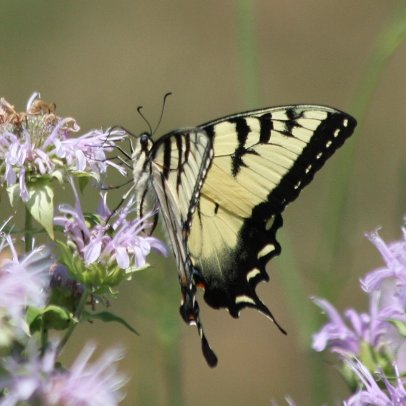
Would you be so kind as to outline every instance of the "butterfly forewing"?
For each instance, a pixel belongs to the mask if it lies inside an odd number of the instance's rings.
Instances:
[[[351,135],[357,122],[349,115],[327,107],[308,105],[298,105],[264,109],[233,115],[187,130],[179,130],[168,134],[157,141],[150,154],[152,176],[151,181],[177,262],[182,293],[181,313],[186,322],[197,325],[206,359],[212,367],[218,360],[211,350],[204,335],[199,316],[199,309],[195,296],[196,286],[203,286],[205,301],[214,308],[225,307],[233,317],[238,317],[240,310],[245,307],[254,307],[277,323],[270,311],[259,299],[255,290],[258,283],[269,279],[265,267],[271,258],[280,253],[280,246],[276,239],[276,232],[282,225],[281,214],[287,204],[293,201],[337,148]]]
[[[156,143],[151,154],[152,164],[152,184],[160,205],[161,212],[177,263],[182,294],[181,315],[187,323],[196,325],[202,340],[202,349],[209,364],[213,366],[217,364],[217,359],[206,340],[200,320],[198,304],[195,299],[196,285],[193,276],[193,270],[189,255],[188,240],[192,218],[199,200],[200,191],[210,165],[213,153],[212,140],[202,129],[193,129],[173,133],[163,137]]]
[[[196,129],[173,133],[163,137],[157,141],[151,152],[152,170],[152,184],[157,196],[162,214],[179,266],[184,266],[186,254],[178,255],[178,249],[186,250],[186,237],[189,231],[191,219],[197,204],[201,188],[211,162],[212,150],[212,140],[201,130]],[[191,278],[182,272],[180,276],[183,282]]]

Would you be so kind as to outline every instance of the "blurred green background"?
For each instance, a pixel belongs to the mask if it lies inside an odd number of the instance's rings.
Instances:
[[[398,238],[406,204],[405,184],[406,176],[405,148],[406,124],[406,48],[402,40],[406,24],[405,1],[395,0],[217,1],[119,1],[95,0],[45,1],[2,0],[0,6],[0,94],[22,111],[31,92],[39,90],[45,100],[56,103],[58,115],[76,117],[83,130],[120,124],[136,133],[146,130],[146,124],[135,111],[140,104],[153,127],[160,114],[163,96],[168,90],[174,93],[167,103],[159,134],[178,127],[195,125],[228,114],[260,107],[293,103],[314,103],[330,105],[352,113],[360,122],[359,130],[285,213],[282,255],[270,264],[271,282],[258,287],[259,294],[288,332],[285,338],[267,319],[246,309],[236,321],[224,311],[216,311],[201,303],[203,321],[209,339],[219,358],[219,366],[213,370],[208,368],[201,354],[199,340],[195,329],[185,326],[178,313],[180,295],[174,261],[154,259],[154,267],[121,286],[119,298],[113,302],[111,310],[125,317],[141,334],[138,338],[120,326],[97,323],[79,326],[63,355],[67,365],[88,339],[98,342],[100,350],[118,344],[126,348],[126,356],[120,366],[130,377],[123,405],[269,405],[273,399],[283,406],[285,395],[289,394],[301,405],[318,405],[347,397],[347,392],[331,360],[310,350],[310,338],[323,322],[318,310],[307,298],[312,295],[328,297],[341,309],[349,307],[366,310],[366,295],[360,293],[358,278],[383,262],[363,233],[383,225],[382,235],[388,240]]]

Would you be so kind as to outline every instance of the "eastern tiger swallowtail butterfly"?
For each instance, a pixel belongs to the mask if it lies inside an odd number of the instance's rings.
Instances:
[[[192,128],[175,130],[153,142],[149,133],[136,137],[132,150],[134,185],[138,199],[140,213],[145,213],[147,204],[156,205],[164,223],[177,264],[182,297],[180,311],[185,323],[196,325],[201,339],[202,350],[208,364],[213,367],[217,364],[217,359],[205,336],[199,314],[199,306],[195,296],[197,287],[203,288],[205,301],[213,308],[226,308],[233,317],[237,318],[244,307],[255,308],[269,318],[284,332],[270,311],[257,295],[255,290],[258,282],[270,280],[265,267],[272,257],[280,254],[281,248],[276,238],[276,232],[282,225],[282,213],[287,204],[293,201],[333,153],[352,134],[357,121],[349,115],[332,108],[314,105],[292,105],[256,110],[229,116]]]

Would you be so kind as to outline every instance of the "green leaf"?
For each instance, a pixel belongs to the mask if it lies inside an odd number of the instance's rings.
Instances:
[[[58,330],[63,330],[67,328],[70,323],[73,319],[73,315],[67,310],[61,307],[54,305],[50,305],[46,307],[46,308],[43,314],[44,324],[47,329],[52,328]]]
[[[26,320],[28,324],[29,325],[30,325],[40,316],[41,316],[44,310],[45,309],[41,308],[29,306],[27,309],[26,316]]]
[[[26,206],[35,220],[46,230],[51,239],[54,239],[53,220],[54,211],[53,202],[54,195],[53,190],[48,182],[42,180],[38,180],[27,185],[29,195],[29,199],[26,203]]]
[[[110,312],[106,311],[104,311],[96,313],[90,313],[86,311],[83,311],[82,316],[84,318],[88,320],[93,320],[97,319],[106,322],[117,322],[121,324],[133,333],[137,335],[139,335],[139,333],[128,323],[122,318]]]
[[[61,307],[54,305],[50,305],[42,309],[30,307],[27,311],[27,321],[30,327],[31,334],[41,330],[41,328],[59,330],[65,330],[69,325],[73,319],[72,313],[65,309]]]
[[[66,244],[61,241],[56,240],[56,243],[59,249],[59,256],[58,261],[62,264],[66,266],[71,277],[77,281],[82,282],[80,283],[86,284],[85,276],[86,271],[85,265],[83,261],[79,256],[75,254],[74,250]]]
[[[58,180],[58,182],[62,185],[64,182],[64,171],[60,169],[58,169],[52,172],[52,177]]]
[[[102,220],[100,215],[95,213],[84,213],[84,216],[87,224],[89,228],[92,228],[93,226],[101,224]]]
[[[10,203],[11,206],[14,207],[15,203],[20,200],[20,191],[19,184],[15,183],[17,184],[12,185],[7,188],[7,191]]]
[[[91,178],[95,179],[99,184],[100,180],[100,175],[97,173],[92,171],[90,172],[74,170],[70,170],[70,174],[71,172],[75,178],[85,178],[89,179]]]
[[[79,188],[81,193],[83,193],[85,189],[89,182],[89,177],[84,177],[80,176],[78,182],[79,180]]]

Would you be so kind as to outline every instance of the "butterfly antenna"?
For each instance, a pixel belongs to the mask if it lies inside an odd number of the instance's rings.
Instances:
[[[167,92],[164,96],[162,106],[161,113],[157,124],[153,131],[152,130],[151,135],[154,135],[158,128],[162,120],[164,111],[165,109],[166,101],[169,96],[172,95],[172,92]]]
[[[142,118],[144,120],[148,127],[149,131],[149,132],[152,136],[152,128],[149,122],[146,118],[142,112],[143,106],[138,106],[137,109],[137,111]]]

